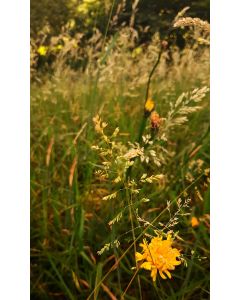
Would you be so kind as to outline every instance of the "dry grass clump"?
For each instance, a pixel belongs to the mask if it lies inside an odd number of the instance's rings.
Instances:
[[[204,21],[198,18],[184,17],[186,18],[181,18],[176,21],[173,26],[176,28],[177,27],[187,27],[191,26],[196,27],[202,30],[207,33],[210,33],[210,24],[206,21]]]
[[[33,76],[37,64],[41,63],[42,67],[51,68],[53,76],[66,78],[66,76],[79,76],[79,71],[84,77],[95,78],[99,87],[105,87],[105,81],[115,85],[118,95],[123,94],[135,98],[140,95],[135,93],[137,88],[141,89],[145,87],[148,79],[148,75],[157,57],[163,41],[158,33],[154,34],[150,43],[141,45],[138,44],[139,37],[139,33],[131,27],[124,27],[115,34],[107,39],[98,29],[95,29],[91,38],[87,40],[83,33],[76,33],[72,36],[70,24],[62,27],[61,33],[57,36],[52,36],[50,28],[46,25],[38,35],[38,39],[32,42],[31,47],[31,67]],[[188,43],[182,52],[175,46],[171,46],[162,56],[157,68],[154,73],[153,81],[164,78],[164,85],[158,85],[158,91],[168,91],[173,81],[180,81],[184,77],[185,81],[199,80],[206,84],[209,79],[208,75],[209,67],[209,49],[201,46],[208,43],[208,38],[198,32],[199,27],[206,34],[209,24],[197,18],[178,18],[174,24],[174,28],[185,26],[192,26],[196,29],[188,33]],[[194,39],[198,42],[193,43]]]

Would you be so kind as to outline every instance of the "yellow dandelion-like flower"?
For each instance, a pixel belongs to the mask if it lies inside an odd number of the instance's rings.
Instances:
[[[198,227],[200,223],[199,224],[199,220],[195,217],[192,217],[191,222],[191,226],[194,227]]]
[[[37,51],[40,55],[41,56],[45,56],[47,52],[48,48],[45,46],[40,46]]]
[[[136,261],[141,262],[140,268],[142,268],[151,271],[151,276],[154,282],[156,281],[157,271],[163,279],[171,278],[171,274],[170,271],[174,270],[176,266],[181,264],[181,261],[177,260],[180,256],[180,251],[177,249],[172,247],[173,240],[172,240],[170,235],[168,235],[167,239],[163,240],[162,237],[154,237],[148,245],[148,242],[144,239],[142,244],[139,245],[143,248],[142,253],[136,252]]]
[[[148,98],[145,104],[145,114],[150,115],[150,114],[154,109],[155,105],[154,101],[150,98]]]

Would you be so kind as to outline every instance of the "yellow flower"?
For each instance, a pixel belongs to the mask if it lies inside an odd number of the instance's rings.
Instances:
[[[153,238],[149,244],[147,242],[144,238],[143,243],[139,245],[143,248],[142,253],[136,252],[136,261],[142,261],[140,267],[145,269],[151,271],[151,276],[154,282],[156,281],[157,271],[162,279],[167,279],[166,274],[170,279],[171,277],[170,271],[174,270],[176,266],[181,264],[181,261],[176,259],[180,256],[180,252],[177,248],[172,248],[172,244],[173,242],[170,235],[168,235],[167,239],[163,241],[162,237],[157,237]]]
[[[58,50],[60,50],[64,47],[60,44],[56,46],[57,51]]]
[[[191,222],[191,226],[194,227],[198,227],[199,225],[199,221],[196,217],[192,217]]]
[[[40,55],[41,56],[45,56],[47,52],[48,48],[45,46],[40,46],[37,51]]]
[[[138,47],[134,49],[132,53],[132,57],[134,58],[141,54],[142,52],[142,48],[140,47]]]
[[[88,14],[89,10],[88,5],[85,3],[80,4],[77,8],[77,10],[79,13],[86,14],[84,15]]]
[[[145,104],[145,113],[149,115],[153,110],[155,106],[155,105],[154,101],[150,98],[148,98]]]
[[[73,29],[75,27],[76,23],[74,19],[70,19],[67,24],[68,28]]]

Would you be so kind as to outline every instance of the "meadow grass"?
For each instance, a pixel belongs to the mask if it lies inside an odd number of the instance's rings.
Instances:
[[[166,180],[141,185],[140,195],[134,196],[124,181],[116,196],[109,200],[102,200],[115,191],[115,185],[107,178],[97,176],[96,171],[103,169],[104,156],[93,150],[93,146],[104,147],[104,141],[95,129],[93,118],[99,115],[108,125],[103,132],[109,137],[118,126],[119,130],[117,138],[119,150],[123,144],[125,153],[131,148],[126,148],[129,142],[137,142],[144,109],[147,77],[153,65],[145,65],[145,70],[139,70],[146,75],[144,82],[132,82],[139,67],[138,63],[132,64],[130,74],[117,69],[118,64],[111,65],[112,71],[108,69],[108,64],[98,72],[90,74],[86,72],[62,73],[55,76],[43,78],[41,84],[32,82],[31,89],[31,296],[35,299],[95,299],[209,299],[209,215],[210,211],[209,186],[209,92],[205,93],[200,109],[188,115],[188,121],[176,124],[169,131],[169,138],[157,141],[161,164],[147,163],[137,158],[131,168],[131,178],[140,179],[143,174],[166,174]],[[179,63],[175,66],[164,66],[164,75],[159,67],[151,83],[151,95],[155,103],[155,109],[162,119],[167,119],[169,113],[172,109],[170,103],[175,103],[182,93],[208,85],[208,60],[203,54],[203,60],[193,60],[184,58],[186,63]],[[157,281],[153,283],[148,271],[137,268],[134,252],[139,251],[139,244],[144,237],[149,238],[155,234],[154,228],[161,228],[161,224],[168,225],[168,229],[174,229],[175,243],[184,256],[184,262],[172,274],[172,280],[163,280],[157,277]],[[191,199],[191,203],[179,209],[178,199]],[[199,227],[191,227],[191,216],[197,216],[200,221]],[[104,245],[109,245],[109,250],[97,255]],[[121,60],[121,64],[130,59],[125,52]],[[114,53],[109,53],[106,59],[115,61]],[[145,133],[150,132],[150,123],[147,119]],[[107,225],[120,213],[119,220]],[[120,242],[120,247],[112,247],[116,240]],[[140,201],[144,198],[150,198],[149,202]],[[116,159],[112,153],[112,163]]]

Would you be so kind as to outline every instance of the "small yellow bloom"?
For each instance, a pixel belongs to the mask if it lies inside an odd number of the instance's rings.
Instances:
[[[132,53],[132,57],[134,58],[141,54],[142,52],[142,48],[140,47],[138,47],[134,49]]]
[[[49,47],[44,46],[40,46],[37,51],[40,55],[41,56],[45,56],[47,52],[48,48]]]
[[[191,226],[194,227],[198,227],[199,225],[199,221],[196,217],[192,217],[191,222]]]
[[[52,50],[57,51],[58,51],[62,50],[63,46],[60,44],[56,45],[58,46],[52,47]]]
[[[150,114],[153,110],[155,106],[155,105],[154,101],[150,98],[148,98],[145,104],[145,112],[146,114]]]
[[[60,44],[56,46],[57,51],[58,50],[60,50],[64,47]]]
[[[88,15],[89,9],[86,3],[83,3],[81,4],[77,7],[77,12],[81,13],[86,15],[87,13]]]
[[[74,19],[70,19],[67,24],[67,26],[71,29],[73,29],[75,27],[76,23]]]
[[[149,244],[147,242],[144,238],[143,243],[139,245],[143,248],[142,253],[136,252],[136,262],[142,261],[140,267],[145,269],[151,271],[151,276],[154,282],[156,281],[157,271],[163,279],[171,278],[171,274],[169,271],[175,270],[175,266],[182,264],[180,263],[182,262],[176,259],[179,258],[180,254],[179,250],[171,247],[173,242],[170,235],[169,235],[166,240],[163,240],[162,237],[157,237],[153,238]]]

